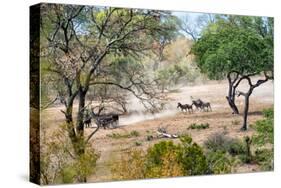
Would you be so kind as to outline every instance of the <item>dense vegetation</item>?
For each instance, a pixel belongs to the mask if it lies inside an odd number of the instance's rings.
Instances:
[[[243,139],[235,139],[227,136],[223,133],[216,133],[210,136],[205,142],[203,146],[200,146],[194,142],[190,136],[181,136],[179,145],[171,141],[162,141],[152,146],[145,151],[136,149],[130,150],[120,158],[122,160],[115,161],[112,165],[113,179],[129,179],[152,178],[195,175],[218,174],[222,174],[236,172],[236,167],[244,164],[258,164],[262,170],[273,170],[273,109],[268,109],[264,111],[264,119],[256,122],[253,126],[258,132],[251,138],[247,137]],[[254,140],[249,146],[247,140]]]

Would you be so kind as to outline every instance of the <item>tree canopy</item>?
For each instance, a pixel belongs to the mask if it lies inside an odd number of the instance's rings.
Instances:
[[[257,74],[263,71],[273,71],[273,43],[272,22],[272,18],[258,18],[252,17],[230,16],[226,16],[217,18],[216,22],[209,24],[206,29],[202,31],[202,37],[193,45],[192,51],[197,57],[197,63],[202,72],[207,74],[212,79],[221,79],[225,77],[228,72],[237,71],[242,74],[251,74],[255,73]]]

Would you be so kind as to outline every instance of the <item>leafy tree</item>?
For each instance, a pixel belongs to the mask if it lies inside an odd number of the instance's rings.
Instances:
[[[121,56],[129,56],[138,59],[144,56],[146,52],[152,49],[152,45],[155,37],[165,36],[170,32],[174,31],[173,25],[169,24],[165,24],[165,20],[171,17],[169,13],[160,11],[99,7],[80,6],[52,4],[43,4],[41,7],[41,32],[42,40],[41,52],[42,60],[46,59],[48,62],[47,70],[53,74],[57,74],[59,83],[62,87],[59,93],[61,100],[65,107],[61,112],[65,115],[65,119],[68,135],[71,141],[75,155],[79,158],[85,154],[85,149],[87,144],[94,134],[98,131],[99,127],[95,130],[86,138],[84,134],[84,123],[83,118],[86,107],[86,99],[90,89],[98,85],[110,85],[130,92],[142,101],[150,101],[155,95],[154,90],[151,90],[151,82],[145,79],[140,75],[130,75],[129,79],[126,84],[117,82],[109,77],[104,77],[103,67],[109,66],[111,61],[108,57]],[[77,116],[73,117],[74,110],[73,108],[74,100],[78,100]],[[80,179],[80,181],[86,182],[86,176]],[[110,71],[105,73],[110,76]]]
[[[228,96],[226,98],[235,115],[239,113],[239,112],[235,102],[235,96],[244,96],[245,100],[242,131],[247,129],[247,118],[249,106],[249,99],[254,89],[258,87],[269,80],[273,79],[273,18],[241,16],[221,16],[220,18],[216,18],[215,22],[208,25],[207,28],[202,31],[202,35],[193,46],[192,51],[197,56],[197,63],[202,72],[208,75],[212,79],[221,79],[227,77],[229,84]],[[236,90],[240,83],[245,80],[249,86],[247,92],[238,91]],[[264,75],[264,79],[260,79],[254,84],[251,77],[255,75],[260,75],[261,73]]]

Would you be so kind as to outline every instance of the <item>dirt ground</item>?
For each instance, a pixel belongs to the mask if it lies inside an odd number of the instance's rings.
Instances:
[[[88,182],[108,181],[112,178],[110,170],[111,162],[119,158],[123,152],[131,148],[136,148],[145,149],[154,144],[168,138],[154,139],[147,142],[147,135],[157,136],[156,130],[160,127],[165,127],[170,134],[190,134],[194,142],[202,145],[207,138],[211,135],[218,132],[223,132],[231,137],[238,138],[242,138],[247,135],[251,135],[255,132],[250,126],[247,132],[240,132],[242,124],[242,115],[232,115],[229,107],[225,98],[228,86],[227,81],[223,81],[217,82],[213,81],[209,81],[195,86],[187,86],[179,88],[168,94],[169,101],[167,110],[160,114],[146,116],[141,114],[141,118],[134,118],[135,116],[121,116],[120,121],[120,127],[113,129],[100,129],[94,136],[91,141],[92,146],[100,153],[100,157],[97,162],[96,173],[88,178]],[[268,82],[255,89],[250,100],[250,105],[248,123],[251,124],[262,118],[262,110],[273,106],[273,82]],[[212,112],[206,112],[196,111],[191,114],[183,112],[176,108],[178,102],[191,104],[191,97],[198,98],[211,103],[212,108]],[[47,109],[42,116],[44,122],[41,126],[46,126],[49,131],[54,130],[58,122],[63,122],[63,114],[59,111],[61,108],[56,107]],[[237,173],[259,171],[258,166],[254,165],[241,165],[236,169]],[[108,137],[113,133],[128,134],[132,131],[136,131],[140,134],[138,137],[126,138],[116,138]],[[208,123],[210,128],[201,130],[193,130],[187,128],[193,123]],[[236,102],[241,113],[243,110],[243,97],[239,97]],[[90,134],[95,128],[86,128],[86,135]],[[243,83],[238,90],[246,89],[247,85]],[[175,142],[179,142],[179,139],[171,139]],[[141,144],[138,146],[136,146],[136,142]]]

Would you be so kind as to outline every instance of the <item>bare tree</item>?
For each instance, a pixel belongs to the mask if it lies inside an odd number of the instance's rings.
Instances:
[[[268,81],[273,79],[273,75],[268,75],[268,73],[264,72],[264,79],[260,79],[255,83],[253,83],[251,77],[246,75],[241,77],[238,82],[245,80],[248,82],[249,87],[247,91],[246,92],[238,91],[237,92],[237,96],[244,96],[244,101],[245,99],[244,106],[243,121],[243,125],[241,129],[242,130],[247,130],[247,120],[249,108],[249,101],[250,97],[253,92],[254,89],[258,87],[262,84],[266,83]]]
[[[213,23],[215,20],[215,16],[212,14],[203,14],[196,17],[191,17],[190,15],[186,15],[181,18],[180,30],[184,32],[184,33],[192,38],[192,40],[197,41],[198,37],[199,38],[203,28],[210,23]]]

